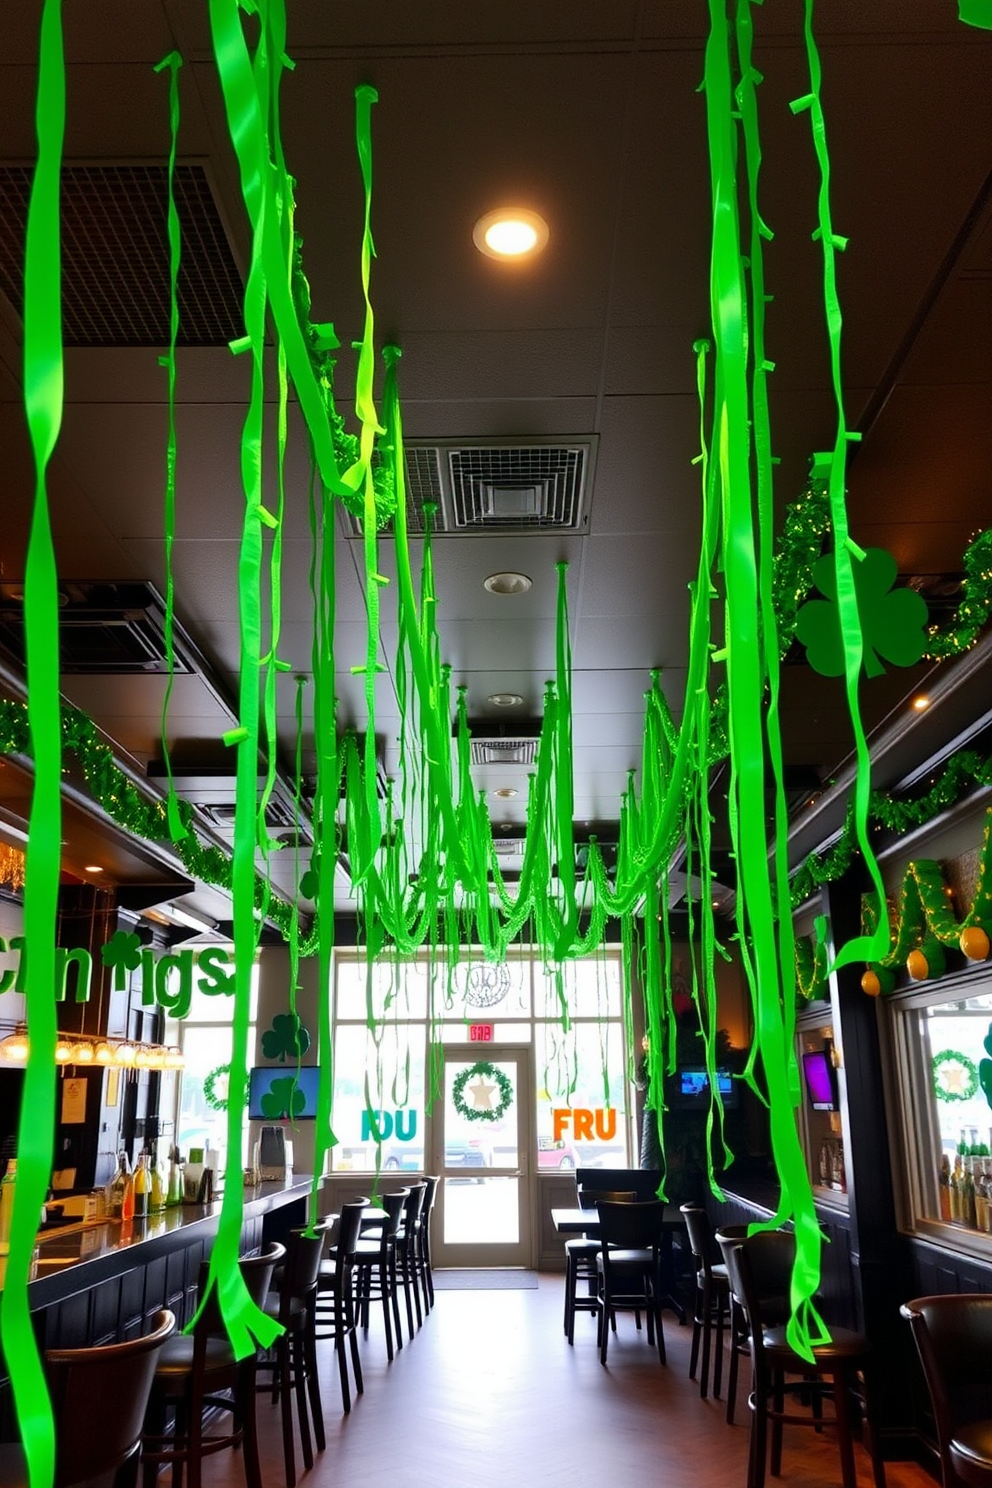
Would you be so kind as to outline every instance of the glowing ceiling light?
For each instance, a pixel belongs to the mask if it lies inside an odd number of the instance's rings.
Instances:
[[[487,256],[505,261],[516,261],[535,255],[545,247],[550,236],[547,222],[537,213],[525,208],[507,207],[487,212],[476,223],[473,229],[473,240],[478,250]]]

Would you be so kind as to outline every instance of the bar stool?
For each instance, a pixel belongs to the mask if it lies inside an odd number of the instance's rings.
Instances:
[[[695,1273],[695,1293],[693,1313],[693,1332],[690,1355],[689,1378],[695,1378],[701,1342],[702,1354],[700,1369],[700,1396],[706,1399],[709,1380],[712,1333],[716,1329],[716,1354],[713,1366],[713,1394],[719,1399],[722,1381],[723,1337],[725,1324],[729,1325],[731,1304],[729,1279],[725,1263],[712,1261],[713,1233],[706,1210],[700,1206],[685,1204],[679,1208],[685,1220]]]
[[[910,1323],[932,1401],[945,1488],[989,1488],[992,1483],[992,1377],[989,1367],[992,1356],[992,1293],[932,1295],[906,1302],[899,1311]]]
[[[564,1330],[569,1344],[574,1346],[574,1324],[576,1311],[587,1311],[599,1316],[597,1261],[602,1244],[597,1236],[577,1236],[565,1242],[565,1257]],[[613,1192],[577,1187],[577,1199],[580,1208],[590,1210],[590,1228],[598,1229],[598,1215],[595,1207],[600,1200],[608,1202],[634,1202],[636,1196],[633,1191]],[[587,1286],[587,1295],[580,1294],[580,1286],[584,1281]]]
[[[337,1237],[320,1266],[315,1304],[315,1339],[333,1341],[338,1361],[343,1410],[346,1414],[352,1409],[346,1349],[350,1348],[356,1393],[363,1394],[363,1379],[358,1345],[353,1277],[356,1256],[363,1217],[368,1200],[360,1199],[341,1206]]]
[[[215,1287],[200,1313],[192,1333],[171,1338],[159,1354],[147,1413],[142,1452],[145,1488],[154,1488],[161,1463],[171,1463],[180,1474],[184,1464],[188,1470],[188,1488],[200,1488],[202,1457],[228,1447],[241,1447],[247,1488],[262,1488],[256,1425],[256,1351],[243,1360],[236,1359],[225,1330]],[[285,1246],[272,1242],[261,1255],[241,1259],[239,1266],[250,1296],[259,1308],[264,1307],[275,1266],[285,1258]],[[207,1405],[232,1413],[231,1431],[205,1435],[202,1416]],[[201,1268],[201,1292],[207,1278],[207,1264]],[[166,1432],[170,1411],[173,1417],[173,1431]]]
[[[172,1311],[162,1310],[155,1315],[151,1333],[123,1343],[68,1350],[47,1351],[45,1361],[55,1424],[56,1452],[54,1488],[62,1488],[113,1473],[115,1488],[130,1488],[136,1483],[143,1423],[160,1350],[175,1331],[176,1321]],[[0,1447],[0,1483],[3,1488],[28,1488],[27,1464],[22,1448],[15,1443]]]
[[[430,1312],[434,1305],[434,1289],[431,1256],[431,1224],[439,1180],[439,1175],[427,1175],[425,1179],[426,1191],[419,1234],[419,1262],[424,1282],[426,1312]]]
[[[427,1186],[425,1180],[411,1185],[404,1207],[399,1230],[396,1239],[396,1253],[398,1277],[403,1286],[408,1324],[408,1336],[412,1339],[414,1331],[413,1312],[415,1306],[418,1329],[423,1323],[423,1310],[421,1302],[421,1288],[426,1293],[420,1262],[420,1233]]]
[[[359,1240],[355,1252],[356,1302],[365,1337],[368,1333],[371,1301],[378,1300],[382,1303],[388,1360],[392,1362],[394,1355],[393,1328],[395,1324],[396,1349],[403,1347],[398,1297],[396,1252],[397,1236],[409,1187],[381,1196],[385,1218],[378,1222],[379,1235],[377,1240]]]
[[[766,1326],[763,1322],[762,1298],[776,1298],[789,1288],[796,1251],[795,1234],[779,1231],[762,1231],[724,1248],[732,1289],[742,1298],[749,1327],[752,1364],[752,1392],[749,1402],[752,1416],[747,1488],[764,1488],[769,1426],[771,1422],[771,1474],[781,1474],[782,1425],[806,1425],[820,1431],[825,1423],[836,1425],[844,1488],[857,1488],[849,1396],[858,1393],[859,1377],[867,1388],[866,1372],[870,1369],[868,1341],[861,1334],[842,1328],[831,1328],[831,1342],[813,1346],[813,1363],[798,1355],[788,1343],[785,1324]],[[795,1387],[810,1395],[814,1407],[810,1416],[787,1412],[784,1407],[785,1375],[801,1376]],[[884,1468],[865,1402],[864,1421],[876,1488],[885,1488]],[[823,1398],[832,1398],[835,1415],[833,1423],[824,1422],[821,1405]]]
[[[258,1371],[272,1373],[271,1386],[258,1385],[259,1391],[270,1390],[281,1403],[284,1457],[287,1488],[295,1488],[296,1477],[292,1411],[292,1400],[295,1393],[303,1459],[307,1470],[312,1469],[314,1460],[310,1424],[318,1451],[323,1451],[326,1445],[315,1345],[315,1307],[319,1274],[327,1233],[326,1228],[318,1226],[311,1230],[294,1230],[289,1233],[285,1261],[280,1269],[279,1290],[267,1297],[264,1310],[281,1324],[283,1332],[269,1350],[258,1359]]]
[[[606,1365],[609,1336],[617,1310],[634,1311],[639,1329],[641,1310],[646,1314],[648,1343],[657,1345],[660,1363],[667,1362],[661,1313],[662,1297],[661,1261],[664,1238],[665,1205],[662,1201],[610,1203],[600,1197],[597,1204],[601,1245],[597,1261],[599,1288],[599,1339],[601,1364]]]

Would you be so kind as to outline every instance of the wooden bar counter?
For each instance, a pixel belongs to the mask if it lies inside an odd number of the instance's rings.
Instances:
[[[209,1255],[218,1227],[222,1201],[218,1199],[209,1205],[176,1207],[137,1222],[99,1221],[66,1226],[39,1235],[35,1276],[28,1288],[40,1346],[45,1349],[103,1344],[141,1336],[160,1307],[172,1309],[181,1326],[193,1313],[201,1264]],[[242,1254],[284,1236],[289,1229],[304,1224],[312,1177],[292,1174],[283,1180],[244,1189],[244,1218],[241,1242]]]

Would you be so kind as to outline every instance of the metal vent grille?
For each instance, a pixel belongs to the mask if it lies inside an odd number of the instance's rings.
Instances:
[[[59,633],[60,669],[64,675],[121,675],[168,672],[164,628],[165,616],[160,599],[149,586],[138,584],[92,584],[64,583],[60,590]],[[24,665],[25,656],[23,588],[5,585],[0,586],[0,645]],[[174,637],[174,672],[188,674],[195,669],[183,649],[181,637]]]
[[[531,765],[536,761],[538,740],[533,738],[517,739],[472,739],[471,744],[471,763],[479,765],[495,764],[500,765]]]
[[[167,227],[167,171],[165,166],[64,166],[61,180],[63,337],[66,345],[127,347],[168,345],[170,308]],[[184,346],[222,346],[243,334],[242,284],[203,166],[182,164],[176,168],[175,193],[182,234],[182,256],[178,287],[180,320],[178,340]],[[0,286],[20,316],[23,312],[23,263],[27,212],[33,172],[31,166],[0,166]]]
[[[523,840],[519,838],[493,838],[493,849],[497,857],[512,857],[519,856],[523,850]]]
[[[408,532],[417,537],[426,531],[425,505],[432,502],[436,508],[432,526],[434,534],[450,536],[532,531],[583,530],[588,522],[597,436],[583,436],[569,440],[505,441],[430,443],[407,442],[405,448]],[[344,517],[348,537],[361,538],[361,521],[345,510]]]
[[[582,496],[587,450],[583,445],[457,448],[448,451],[448,464],[451,483],[453,528],[457,530],[524,528],[540,530],[576,529],[582,520]]]

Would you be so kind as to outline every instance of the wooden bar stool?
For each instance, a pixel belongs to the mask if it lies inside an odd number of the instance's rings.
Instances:
[[[992,1293],[932,1295],[906,1302],[899,1311],[910,1323],[932,1401],[945,1488],[992,1488]]]
[[[65,1488],[113,1473],[115,1488],[132,1488],[137,1478],[143,1422],[161,1348],[175,1331],[176,1321],[171,1311],[163,1310],[155,1315],[151,1333],[124,1343],[46,1352],[45,1363],[54,1414],[56,1441],[55,1488]],[[0,1447],[0,1485],[4,1488],[28,1488],[27,1464],[21,1446],[12,1444]]]
[[[712,1261],[714,1238],[708,1215],[701,1206],[687,1204],[679,1207],[686,1224],[695,1275],[695,1295],[693,1313],[693,1332],[690,1356],[689,1377],[694,1379],[698,1362],[700,1371],[700,1396],[706,1399],[709,1381],[712,1334],[716,1332],[716,1353],[713,1365],[713,1395],[719,1399],[722,1383],[723,1339],[725,1326],[729,1329],[731,1304],[729,1279],[725,1263]],[[699,1361],[700,1343],[702,1347],[702,1357]]]

